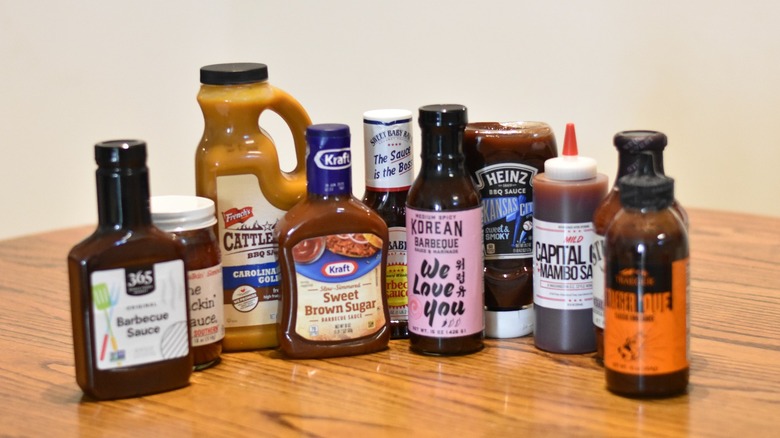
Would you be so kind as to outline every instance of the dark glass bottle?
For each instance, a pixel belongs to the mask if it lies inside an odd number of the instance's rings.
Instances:
[[[408,297],[406,235],[406,200],[413,177],[412,142],[412,114],[409,110],[389,109],[381,109],[364,112],[365,178],[366,188],[362,201],[379,214],[388,226],[389,238],[386,273],[386,289],[390,317],[391,339],[408,338]]]
[[[463,151],[463,135],[467,120],[467,108],[460,105],[430,105],[419,108],[419,120],[422,140],[421,169],[410,190],[407,200],[407,239],[409,276],[409,334],[411,350],[422,354],[451,355],[472,353],[482,349],[484,336],[484,296],[483,292],[482,215],[479,195],[466,169]]]
[[[96,231],[70,251],[68,259],[73,335],[77,382],[85,393],[97,399],[112,399],[137,396],[169,390],[187,385],[192,372],[193,362],[189,336],[187,288],[183,246],[152,225],[145,143],[133,140],[101,142],[95,146],[96,171],[99,222]]]
[[[611,391],[622,395],[642,397],[658,397],[678,394],[686,391],[689,375],[689,249],[686,227],[672,208],[674,184],[673,179],[654,173],[651,155],[642,153],[638,172],[621,178],[618,182],[622,207],[609,227],[605,238],[606,260],[604,359],[607,388]]]
[[[619,188],[617,181],[621,178],[635,172],[638,168],[641,154],[649,153],[653,158],[656,173],[664,176],[663,152],[667,144],[667,137],[662,132],[643,130],[617,132],[614,137],[613,142],[618,152],[618,170],[613,187],[598,207],[594,213],[593,221],[596,235],[592,255],[596,261],[593,276],[594,301],[593,306],[593,321],[597,346],[596,359],[602,362],[604,343],[603,335],[604,325],[603,309],[604,291],[604,238],[608,227],[621,207]],[[687,228],[688,225],[688,214],[675,198],[671,208],[681,219]]]

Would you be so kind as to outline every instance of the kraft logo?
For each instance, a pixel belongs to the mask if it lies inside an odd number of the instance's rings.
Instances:
[[[315,155],[314,160],[318,167],[322,169],[337,170],[350,168],[351,162],[351,155],[348,147],[343,149],[332,149],[319,151]]]
[[[321,271],[324,276],[329,277],[339,277],[348,276],[356,272],[358,268],[358,264],[353,261],[342,261],[340,262],[335,262],[326,264],[323,266]]]

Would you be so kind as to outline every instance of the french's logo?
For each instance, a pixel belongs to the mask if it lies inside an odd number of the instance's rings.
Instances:
[[[318,168],[328,170],[340,170],[349,168],[351,164],[351,156],[349,148],[342,149],[328,149],[319,151],[315,154],[314,161]]]
[[[356,272],[358,268],[358,264],[353,261],[340,261],[323,265],[321,269],[322,274],[326,277],[339,277],[348,276]]]
[[[224,212],[222,212],[224,225],[227,228],[237,224],[246,222],[249,219],[253,217],[253,211],[252,207],[248,206],[240,209],[236,208],[232,208]]]

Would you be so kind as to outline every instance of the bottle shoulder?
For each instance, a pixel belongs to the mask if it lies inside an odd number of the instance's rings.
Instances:
[[[106,230],[97,230],[84,240],[73,247],[68,255],[68,259],[72,262],[84,265],[89,265],[90,269],[104,269],[117,268],[137,264],[147,264],[185,258],[183,245],[175,241],[173,236],[160,230],[153,226],[130,229]]]
[[[423,210],[439,211],[446,210],[462,210],[480,207],[480,196],[471,178],[466,173],[462,175],[430,178],[418,177],[410,188],[407,200],[407,207]]]
[[[386,239],[387,231],[387,226],[381,216],[352,195],[343,197],[327,199],[307,197],[288,211],[276,226],[275,233],[280,246],[289,241],[299,241],[307,238],[335,234],[346,234],[356,232],[371,232]]]
[[[607,247],[612,247],[619,253],[624,250],[634,249],[649,253],[656,252],[673,254],[677,258],[687,257],[689,250],[689,242],[686,228],[677,214],[668,208],[657,211],[644,212],[639,210],[621,208],[608,228],[605,237]]]

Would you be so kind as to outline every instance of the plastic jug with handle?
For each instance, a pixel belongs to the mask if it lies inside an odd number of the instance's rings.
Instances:
[[[204,115],[205,127],[196,155],[196,194],[215,201],[218,222],[216,228],[223,260],[223,298],[225,305],[225,336],[222,344],[225,351],[249,350],[277,346],[276,321],[279,310],[280,288],[278,265],[278,246],[273,237],[273,228],[280,217],[306,194],[305,155],[306,151],[305,130],[312,123],[305,110],[293,97],[268,83],[268,66],[257,63],[230,63],[205,66],[200,69],[201,86],[197,99]],[[259,126],[260,115],[267,110],[277,113],[291,130],[295,148],[296,166],[290,173],[281,169],[277,150],[268,133]]]

